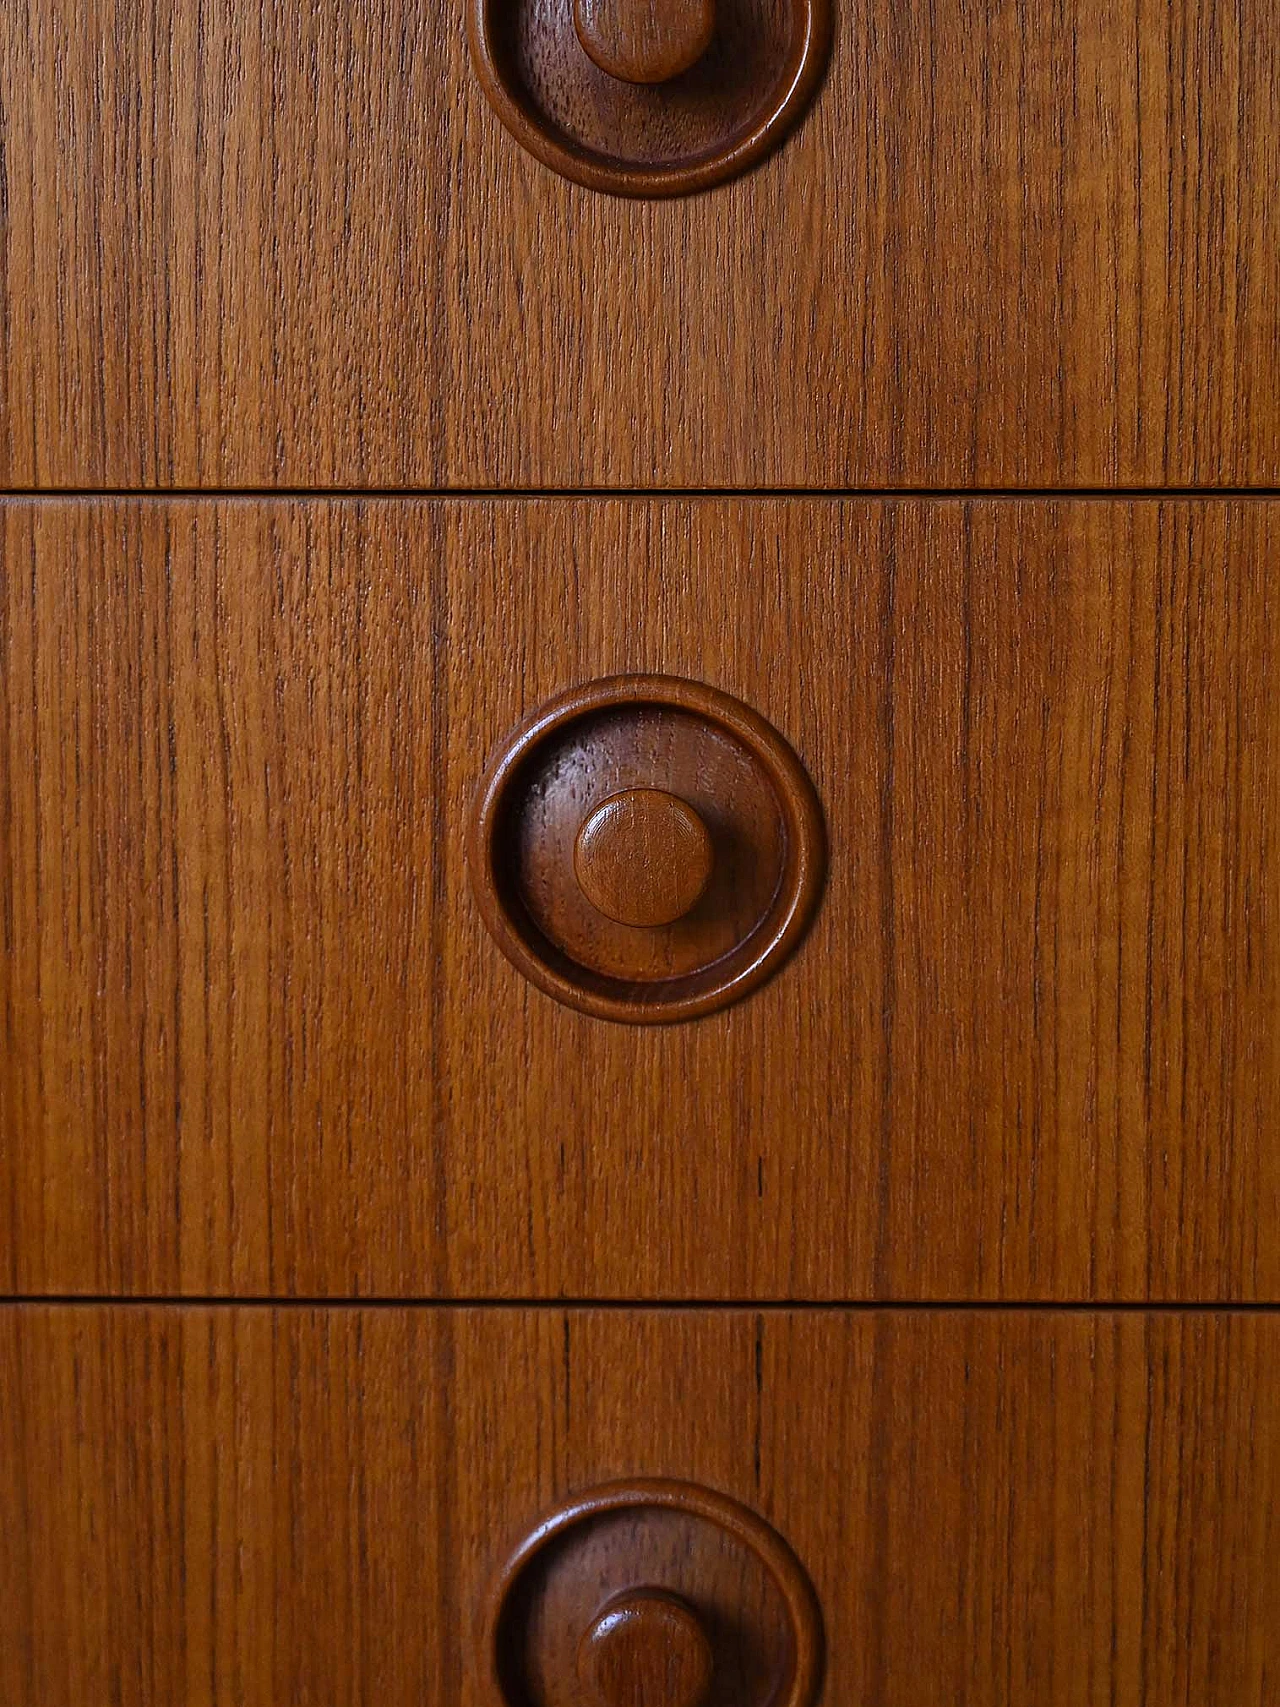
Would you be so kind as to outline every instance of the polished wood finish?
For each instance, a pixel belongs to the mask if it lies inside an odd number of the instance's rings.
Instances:
[[[865,0],[841,7],[827,81],[787,145],[757,171],[694,200],[635,205],[579,189],[530,159],[492,114],[470,63],[460,7],[392,0],[212,6],[189,0],[9,0],[0,10],[0,89],[4,89],[0,243],[0,485],[746,486],[1280,484],[1280,127],[1280,39],[1273,0],[1057,0]]]
[[[496,112],[516,140],[545,165],[593,191],[632,197],[669,197],[707,189],[747,169],[775,147],[805,111],[824,70],[831,32],[830,0],[720,0],[714,17],[709,0],[575,0],[572,12],[566,0],[466,0],[476,77]]]
[[[782,737],[748,706],[704,684],[673,677],[642,674],[600,678],[574,687],[536,710],[500,748],[478,792],[468,852],[473,884],[485,924],[511,962],[546,993],[595,1017],[631,1023],[661,1024],[701,1017],[749,994],[782,966],[805,934],[820,896],[825,867],[825,840],[819,803],[801,763]],[[604,845],[622,802],[666,802],[663,821],[682,825],[683,842],[656,864],[653,848],[634,847],[624,856]]]
[[[705,1707],[714,1676],[714,1655],[708,1636],[695,1611],[677,1597],[650,1589],[624,1595],[608,1605],[588,1630],[579,1653],[578,1674],[588,1699],[602,1707],[645,1707],[656,1700],[674,1707]]]
[[[3,513],[0,625],[0,1288],[19,1291],[480,1296],[1265,1300],[1280,1299],[1280,945],[1280,694],[1274,600],[1280,506],[1260,501],[87,502],[9,504]],[[497,952],[476,909],[463,843],[477,783],[495,744],[565,685],[632,668],[672,671],[731,691],[787,735],[819,789],[832,857],[823,906],[799,951],[749,1000],[692,1024],[641,1029],[603,1024],[543,996]]]
[[[714,844],[705,823],[694,809],[678,797],[659,789],[629,789],[610,796],[586,816],[574,842],[574,873],[589,902],[610,919],[639,929],[671,924],[686,916],[704,895],[715,866]]]
[[[960,1700],[995,1707],[1273,1707],[1280,1648],[1280,1317],[1243,1314],[944,1313],[159,1309],[129,1307],[0,1311],[0,1700],[57,1707],[288,1702],[297,1707],[498,1707],[482,1652],[485,1606],[503,1552],[555,1503],[611,1477],[675,1474],[732,1495],[784,1534],[816,1586],[827,1633],[825,1703],[903,1707]]]
[[[12,0],[0,10],[0,1707],[1277,1707],[1280,1697],[1280,629],[1280,26],[1263,0],[822,0],[257,0]]]
[[[642,84],[662,83],[691,68],[710,45],[716,22],[715,0],[574,0],[574,25],[580,41],[597,65],[614,77]]]
[[[493,1670],[493,1697],[514,1707],[590,1707],[600,1696],[644,1699],[665,1661],[677,1668],[670,1684],[705,1700],[705,1707],[815,1707],[821,1684],[824,1654],[821,1612],[809,1577],[784,1538],[749,1507],[710,1487],[677,1479],[644,1477],[585,1490],[535,1524],[502,1571],[484,1637],[485,1659]]]

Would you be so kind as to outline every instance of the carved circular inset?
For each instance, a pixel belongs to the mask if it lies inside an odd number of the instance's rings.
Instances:
[[[651,1707],[655,1701],[665,1707],[704,1707],[714,1672],[714,1651],[696,1612],[678,1597],[659,1590],[644,1589],[621,1594],[609,1603],[586,1632],[578,1656],[578,1675],[594,1707]]]
[[[638,928],[668,925],[688,914],[705,892],[714,868],[714,850],[709,831],[694,809],[678,797],[658,789],[630,789],[608,798],[588,815],[578,832],[574,853],[575,869],[580,887],[595,907],[609,919]]]
[[[795,946],[810,920],[820,892],[825,850],[819,803],[798,759],[778,733],[742,703],[705,686],[669,677],[627,675],[573,689],[540,710],[504,746],[481,784],[471,830],[470,861],[476,894],[489,929],[513,963],[550,995],[595,1016],[636,1023],[668,1022],[709,1012],[756,988]]]
[[[695,1484],[648,1479],[608,1485],[580,1496],[536,1526],[503,1569],[491,1605],[485,1637],[496,1703],[516,1707],[814,1707],[821,1681],[822,1643],[819,1608],[805,1572],[784,1540],[754,1512],[721,1494]]]
[[[830,40],[830,0],[469,0],[469,33],[478,76],[499,117],[521,144],[549,167],[590,188],[620,195],[659,197],[691,193],[741,172],[775,146],[800,116],[820,81]]]

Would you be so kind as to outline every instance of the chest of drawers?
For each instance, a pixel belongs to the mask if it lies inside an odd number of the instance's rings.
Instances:
[[[1280,24],[1263,3],[962,0],[719,0],[719,7],[596,0],[338,0],[314,9],[16,0],[0,25],[0,1707],[358,1707],[1271,1707],[1279,1701],[1280,665],[1273,581],[1280,550]]]

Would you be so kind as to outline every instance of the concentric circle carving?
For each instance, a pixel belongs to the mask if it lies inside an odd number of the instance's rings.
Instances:
[[[578,687],[539,709],[503,746],[480,786],[471,830],[470,857],[474,886],[485,921],[501,948],[522,972],[551,996],[598,1017],[638,1024],[686,1019],[723,1006],[758,986],[797,944],[816,908],[826,860],[821,815],[815,792],[797,757],[776,730],[741,702],[706,686],[668,676],[613,677]]]
[[[822,1640],[819,1606],[804,1569],[782,1537],[755,1512],[716,1491],[687,1482],[641,1479],[592,1489],[552,1513],[523,1540],[499,1575],[484,1635],[495,1700],[505,1707],[644,1707],[659,1701],[675,1707],[813,1707],[821,1684]]]
[[[830,41],[830,0],[639,0],[469,0],[469,30],[475,67],[488,98],[515,138],[547,166],[589,188],[627,196],[670,197],[703,189],[745,169],[774,147],[801,116],[821,77]]]

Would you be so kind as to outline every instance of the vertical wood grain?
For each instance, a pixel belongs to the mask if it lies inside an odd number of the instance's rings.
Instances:
[[[479,501],[12,504],[0,564],[0,865],[6,954],[0,962],[0,1281],[7,1290],[327,1296],[1274,1300],[1278,1295],[1280,1043],[1276,942],[1280,730],[1270,583],[1280,510],[1266,502]],[[573,683],[626,668],[687,674],[742,697],[788,736],[813,776],[827,818],[832,864],[822,911],[801,951],[760,993],[722,1015],[647,1033],[574,1015],[529,987],[483,931],[462,858],[471,797],[490,751],[536,703]]]
[[[491,1707],[476,1643],[485,1594],[505,1551],[557,1500],[612,1477],[663,1473],[702,1481],[750,1504],[789,1537],[819,1592],[829,1645],[825,1703],[917,1707],[921,1700],[976,1700],[994,1707],[1271,1707],[1280,1654],[1277,1320],[1271,1316],[1192,1314],[522,1311],[116,1308],[0,1310],[0,1699],[52,1707],[296,1703],[298,1707]]]
[[[468,60],[462,6],[357,0],[338,6],[209,7],[196,0],[10,0],[0,13],[0,484],[7,486],[1052,486],[1280,484],[1280,227],[1273,187],[1280,165],[1280,34],[1270,0],[1070,0],[1031,9],[1017,0],[876,0],[840,7],[829,78],[795,137],[759,170],[710,194],[670,204],[628,203],[569,185],[524,154],[488,107]]]

